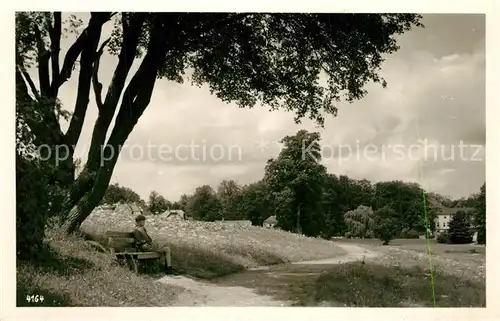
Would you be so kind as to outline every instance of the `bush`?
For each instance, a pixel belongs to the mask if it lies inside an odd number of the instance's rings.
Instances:
[[[400,234],[400,238],[407,239],[417,239],[419,238],[421,233],[417,232],[416,230],[410,229],[404,229]]]
[[[332,266],[322,273],[319,277],[313,278],[314,286],[309,286],[304,280],[289,299],[299,300],[301,306],[311,306],[311,301],[319,304],[328,302],[337,307],[433,307],[433,300],[429,297],[428,282],[422,282],[422,276],[429,271],[418,266],[406,267],[387,266],[370,263],[363,264],[355,263],[340,264]],[[446,294],[437,296],[435,303],[437,307],[454,307],[463,306],[486,307],[486,294],[484,281],[480,282],[473,282],[467,279],[443,273],[439,270],[434,272],[436,292]]]
[[[443,232],[439,234],[438,234],[437,238],[437,242],[443,244],[445,243],[449,243],[449,236],[448,232],[444,231],[446,232]]]
[[[47,104],[45,100],[41,102],[33,103],[30,97],[27,100],[19,86],[16,92],[16,216],[16,255],[18,260],[36,260],[42,258],[40,253],[43,248],[43,241],[46,227],[50,213],[59,213],[64,195],[63,186],[73,174],[73,168],[65,162],[57,164],[53,163],[54,157],[44,161],[41,156],[47,156],[47,154],[40,155],[40,150],[35,143],[39,138],[28,124],[38,120],[37,133],[43,137],[44,129],[50,131],[51,127],[42,121],[42,115],[48,111],[53,112],[55,107],[58,113],[61,107],[52,101]],[[54,150],[48,151],[49,155],[55,155]]]
[[[17,155],[16,160],[16,251],[18,259],[26,259],[35,258],[36,254],[40,252],[43,242],[45,225],[48,218],[49,206],[49,193],[45,186],[48,182],[44,173],[42,164],[38,161],[34,160],[29,160]]]

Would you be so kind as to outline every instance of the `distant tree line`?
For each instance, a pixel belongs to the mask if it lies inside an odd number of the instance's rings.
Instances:
[[[170,202],[155,191],[151,192],[148,203],[142,201],[138,195],[127,188],[111,184],[103,201],[120,199],[140,203],[152,214],[160,213],[168,209],[182,209],[191,219],[205,221],[228,220],[250,220],[254,226],[262,226],[265,219],[272,215],[277,216],[277,228],[310,236],[329,238],[338,236],[371,238],[376,237],[387,243],[394,238],[416,238],[429,232],[434,234],[435,228],[434,221],[440,207],[465,207],[477,209],[469,223],[467,230],[473,225],[478,227],[478,241],[485,244],[485,185],[481,186],[481,191],[466,198],[454,200],[439,194],[425,191],[419,184],[411,182],[391,181],[373,183],[365,179],[357,180],[344,175],[336,175],[328,172],[321,163],[320,140],[319,134],[301,130],[294,135],[283,138],[284,148],[276,158],[267,162],[264,177],[258,181],[247,185],[240,185],[233,180],[223,180],[216,190],[207,184],[196,188],[192,195],[183,195],[177,202]],[[307,153],[303,154],[304,146],[308,146]]]

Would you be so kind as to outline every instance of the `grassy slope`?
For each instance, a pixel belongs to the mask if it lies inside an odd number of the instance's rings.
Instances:
[[[98,252],[80,238],[72,237],[64,239],[47,240],[48,246],[43,261],[36,264],[23,262],[17,262],[17,306],[153,306],[167,306],[174,296],[183,289],[152,282],[153,277],[145,275],[137,276],[127,268],[118,266],[111,260],[109,255]],[[26,297],[28,295],[40,294],[44,296],[44,302],[36,304],[27,302]]]
[[[236,226],[227,224],[190,221],[171,221],[159,216],[150,216],[146,223],[147,230],[158,243],[170,246],[172,250],[172,262],[174,269],[184,274],[207,279],[221,276],[244,270],[244,268],[283,263],[293,261],[335,257],[344,254],[344,250],[330,242],[319,239],[309,238],[286,232],[255,227]],[[116,213],[97,212],[91,215],[82,225],[81,230],[95,240],[104,243],[103,235],[108,230],[130,231],[134,226],[134,217],[130,215],[123,215]]]

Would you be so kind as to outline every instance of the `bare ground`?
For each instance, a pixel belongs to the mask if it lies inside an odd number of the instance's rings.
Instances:
[[[344,243],[341,247],[349,253],[335,258],[296,262],[290,264],[271,266],[266,266],[249,269],[247,272],[234,274],[211,282],[179,276],[169,276],[161,278],[158,282],[185,288],[186,290],[177,297],[171,306],[294,306],[294,301],[284,299],[276,289],[263,289],[258,286],[264,284],[266,279],[280,278],[280,283],[286,287],[287,283],[282,283],[281,277],[294,277],[306,275],[316,275],[322,272],[321,267],[331,265],[357,261],[368,260],[378,255],[375,251],[369,251],[359,246]],[[308,272],[302,272],[305,268]]]

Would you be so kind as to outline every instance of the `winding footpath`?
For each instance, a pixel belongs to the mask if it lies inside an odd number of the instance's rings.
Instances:
[[[291,306],[294,302],[278,300],[268,295],[257,294],[253,288],[236,285],[232,286],[223,286],[205,281],[200,281],[181,276],[166,276],[157,281],[166,284],[178,286],[185,288],[185,291],[178,296],[176,301],[171,306],[238,306],[242,307],[247,306]],[[338,246],[346,250],[347,254],[338,257],[320,260],[308,261],[294,262],[289,265],[285,265],[277,272],[276,271],[270,272],[270,267],[264,266],[250,269],[247,271],[262,271],[262,273],[285,274],[290,273],[286,266],[295,265],[302,265],[306,266],[319,265],[331,265],[359,261],[368,260],[380,254],[366,249],[360,246],[348,244],[338,244]],[[249,272],[243,272],[239,274],[244,274]],[[310,274],[318,274],[319,273],[308,273]]]

